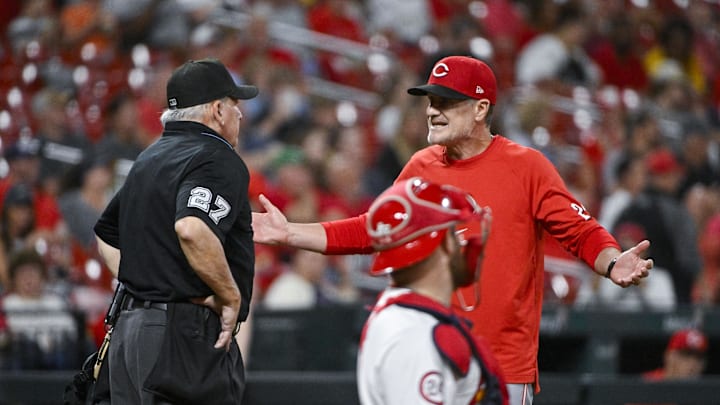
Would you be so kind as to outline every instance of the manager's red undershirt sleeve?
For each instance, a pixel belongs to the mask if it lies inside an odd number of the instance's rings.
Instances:
[[[332,255],[357,254],[366,254],[374,251],[369,237],[365,228],[366,218],[366,214],[346,219],[320,223],[324,228],[326,233],[327,243],[325,254]]]
[[[595,261],[602,250],[609,247],[617,248],[618,250],[622,250],[613,236],[602,227],[598,226],[595,230],[591,232],[585,240],[578,254],[579,257],[592,268],[594,269]]]

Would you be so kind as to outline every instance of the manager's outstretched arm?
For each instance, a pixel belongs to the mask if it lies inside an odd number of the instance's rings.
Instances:
[[[254,242],[259,243],[273,245],[283,245],[313,251],[321,253],[325,253],[327,248],[327,236],[324,227],[319,223],[297,223],[289,222],[284,214],[263,195],[261,194],[258,199],[266,212],[252,212],[252,226],[254,234],[253,238]]]
[[[615,248],[607,248],[602,250],[595,261],[595,271],[599,274],[611,279],[614,283],[622,287],[626,287],[639,284],[641,279],[647,277],[654,264],[652,259],[645,259],[641,256],[650,246],[649,240],[643,240],[633,247],[623,252]]]

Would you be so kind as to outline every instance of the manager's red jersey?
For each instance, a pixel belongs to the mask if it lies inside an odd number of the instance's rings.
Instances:
[[[607,247],[619,247],[613,237],[593,219],[580,202],[571,195],[552,163],[536,150],[519,145],[501,136],[495,136],[489,147],[481,154],[466,160],[449,162],[442,146],[431,146],[416,153],[407,164],[396,181],[417,176],[436,183],[453,185],[471,193],[481,206],[490,206],[494,220],[486,247],[480,286],[480,304],[468,317],[474,322],[473,331],[488,340],[509,384],[538,382],[537,356],[543,292],[544,258],[542,241],[545,232],[553,236],[567,249],[592,267],[600,251]],[[343,221],[324,223],[328,238],[328,253],[355,253],[367,251],[370,241],[359,237],[364,231],[364,215]],[[466,302],[473,301],[472,286],[463,290]]]

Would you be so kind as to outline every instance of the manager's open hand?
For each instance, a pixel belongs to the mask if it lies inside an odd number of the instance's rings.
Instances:
[[[649,247],[651,243],[647,240],[643,240],[633,247],[621,253],[618,257],[615,265],[612,270],[610,277],[613,282],[623,287],[627,287],[631,285],[638,285],[641,279],[647,277],[654,264],[652,259],[645,259],[641,256]]]
[[[254,242],[258,243],[274,245],[287,243],[289,231],[288,230],[288,222],[286,216],[261,193],[259,200],[266,212],[252,212],[252,218],[253,238]]]

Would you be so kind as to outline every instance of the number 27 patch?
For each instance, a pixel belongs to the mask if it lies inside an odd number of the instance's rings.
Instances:
[[[231,210],[231,206],[222,196],[218,195],[215,198],[214,205],[218,208],[214,209],[211,209],[211,203],[213,196],[212,191],[204,187],[196,186],[190,192],[190,196],[188,200],[187,206],[200,209],[208,214],[208,215],[215,224],[218,224],[220,220],[228,215]]]

